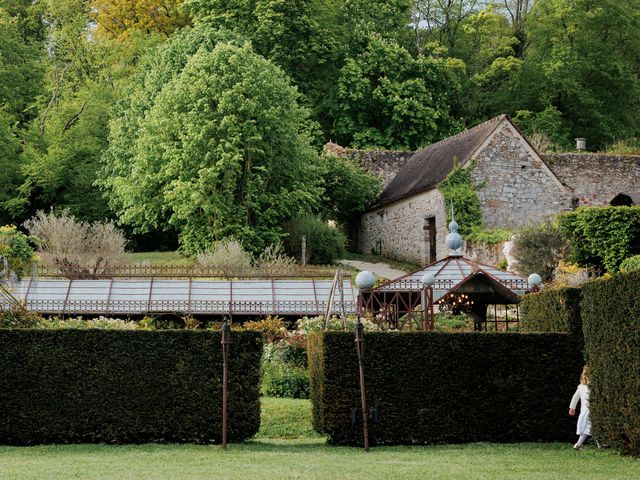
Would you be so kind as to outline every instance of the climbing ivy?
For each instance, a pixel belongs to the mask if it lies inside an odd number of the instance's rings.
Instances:
[[[464,236],[480,230],[483,225],[482,218],[481,205],[477,193],[477,187],[473,182],[471,175],[472,174],[473,164],[468,168],[463,168],[456,164],[445,180],[438,185],[438,189],[442,194],[445,200],[447,215],[447,223],[451,221],[451,205],[453,204],[455,212],[455,219],[459,226],[459,233]]]
[[[617,272],[622,261],[626,258],[640,253],[640,207],[580,207],[573,211],[562,214],[559,218],[559,227],[563,234],[569,239],[571,246],[571,260],[581,266],[588,267],[594,267],[611,273]]]

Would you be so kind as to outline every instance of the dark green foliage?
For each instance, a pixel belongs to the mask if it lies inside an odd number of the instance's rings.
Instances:
[[[610,273],[617,272],[622,261],[626,258],[640,253],[640,206],[630,207],[580,207],[573,211],[562,214],[559,218],[559,224],[561,232],[570,240],[571,248],[570,259],[582,266],[603,269]]]
[[[583,361],[575,342],[568,334],[498,334],[419,332],[393,333],[365,333],[365,372],[368,404],[378,409],[379,423],[370,427],[372,444],[410,444],[491,441],[496,442],[573,440],[575,422],[567,414],[567,405],[576,387]],[[308,345],[314,428],[329,434],[331,443],[355,445],[362,442],[361,426],[351,427],[351,411],[360,405],[357,359],[352,333],[329,332],[310,336]]]
[[[465,168],[455,165],[453,169],[449,174],[444,181],[439,184],[438,188],[444,197],[447,211],[447,222],[451,221],[451,204],[454,208],[456,221],[459,225],[459,233],[462,235],[478,230],[482,227],[482,218],[481,205],[471,175],[472,171],[471,168]]]
[[[75,330],[44,331],[24,330],[0,330],[0,412],[0,444],[76,443],[81,442],[98,443],[187,442],[205,443],[221,441],[221,389],[222,363],[219,331],[139,331]],[[229,391],[229,440],[241,441],[254,435],[259,429],[259,370],[262,342],[257,332],[233,332],[230,352]]]
[[[340,72],[333,114],[335,118],[332,132],[341,144],[359,148],[380,148],[413,150],[434,142],[452,133],[457,126],[449,111],[448,86],[444,61],[430,56],[420,56],[414,59],[409,51],[393,41],[388,41],[377,35],[372,35],[364,52],[352,58],[348,58]]]
[[[342,231],[335,227],[331,227],[325,222],[317,218],[308,216],[294,219],[287,223],[284,227],[287,236],[284,243],[287,254],[295,258],[300,259],[301,255],[301,241],[302,235],[306,235],[306,250],[307,262],[311,264],[319,264],[324,265],[331,264],[336,260],[344,256],[345,252],[346,237]]]
[[[640,457],[640,271],[615,276],[610,279],[593,281],[583,287],[582,314],[587,362],[591,372],[591,388],[590,409],[595,436],[599,441],[619,448],[625,453]]]
[[[326,217],[336,221],[341,224],[347,224],[351,222],[357,224],[354,219],[376,200],[380,192],[382,184],[381,179],[368,173],[352,158],[345,157],[323,156],[324,170],[323,175],[325,192],[323,202]]]
[[[525,295],[521,303],[520,331],[529,332],[541,332],[545,333],[558,332],[568,333],[582,340],[582,324],[580,308],[581,288],[559,288],[557,289],[546,289],[541,292]]]
[[[586,137],[595,149],[617,138],[627,138],[636,135],[640,126],[639,117],[636,113],[640,100],[640,82],[637,69],[637,59],[640,54],[640,40],[636,33],[640,25],[640,1],[636,0],[536,0],[526,22],[527,47],[520,82],[521,90],[518,96],[523,108],[540,113],[549,107],[556,108],[569,128],[570,137]],[[551,137],[560,132],[549,132]]]
[[[519,272],[527,277],[532,273],[538,273],[545,282],[552,279],[556,268],[560,260],[564,257],[566,250],[566,241],[559,230],[557,226],[549,222],[546,222],[541,224],[528,226],[520,230],[516,236],[514,243],[514,256],[517,261]]]

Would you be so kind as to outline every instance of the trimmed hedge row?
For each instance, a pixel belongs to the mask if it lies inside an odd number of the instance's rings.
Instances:
[[[520,330],[524,332],[560,333],[565,332],[582,339],[582,324],[580,308],[580,303],[582,292],[580,288],[560,288],[556,289],[547,289],[540,292],[526,295],[522,298],[521,308]]]
[[[208,331],[0,330],[0,443],[19,445],[50,443],[102,442],[107,443],[178,442],[208,443],[221,441],[221,385],[222,367],[220,333]],[[262,339],[258,332],[233,332],[230,354],[229,388],[229,441],[240,441],[251,437],[258,431],[260,420],[259,386]]]
[[[582,314],[584,326],[586,356],[591,372],[591,390],[590,407],[595,437],[602,442],[614,445],[625,453],[640,456],[640,270],[624,274],[618,275],[610,279],[593,281],[583,287]]]
[[[456,443],[482,441],[504,442],[521,441],[568,441],[574,439],[575,420],[567,415],[568,404],[576,387],[583,363],[579,343],[567,334],[499,334],[416,332],[366,333],[365,369],[368,404],[379,412],[379,422],[370,428],[372,444],[411,444]],[[335,444],[358,445],[362,443],[361,425],[352,426],[352,410],[360,405],[358,370],[353,333],[328,332],[312,335],[309,340],[309,362],[314,429],[330,435],[330,442]],[[354,418],[361,418],[358,409]]]

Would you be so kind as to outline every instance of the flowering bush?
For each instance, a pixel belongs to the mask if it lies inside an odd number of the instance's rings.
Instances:
[[[313,318],[304,317],[296,322],[297,328],[300,333],[305,336],[311,333],[321,331],[325,329],[324,316],[311,317]],[[343,331],[344,327],[342,320],[336,316],[332,316],[328,323],[327,329],[331,331]],[[364,318],[359,319],[362,323],[365,331],[376,331],[380,329],[376,324],[369,320]],[[346,327],[347,331],[353,331],[358,321],[358,317],[354,315],[348,315],[346,321]]]

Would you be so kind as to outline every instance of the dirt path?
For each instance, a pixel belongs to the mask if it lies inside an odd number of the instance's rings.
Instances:
[[[389,265],[381,262],[377,263],[372,263],[353,260],[340,260],[339,263],[351,266],[361,271],[367,270],[380,277],[388,279],[394,279],[406,274],[407,272],[390,267]]]

